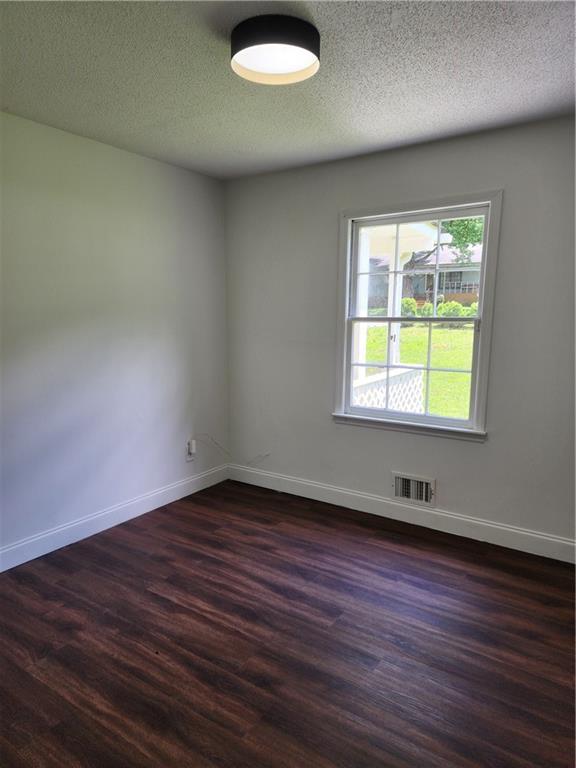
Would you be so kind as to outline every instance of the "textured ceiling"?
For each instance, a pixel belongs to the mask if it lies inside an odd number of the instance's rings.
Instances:
[[[373,151],[572,111],[574,102],[574,5],[569,2],[1,2],[0,7],[2,58],[2,108],[6,111],[155,158],[220,177],[230,177]],[[229,68],[229,33],[234,25],[250,15],[283,11],[315,22],[322,36],[321,71],[312,79],[297,85],[278,87],[260,86],[240,80]]]

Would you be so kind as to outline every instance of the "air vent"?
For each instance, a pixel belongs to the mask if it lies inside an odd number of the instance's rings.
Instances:
[[[436,481],[431,479],[397,474],[393,472],[393,484],[394,498],[414,504],[429,506],[434,506],[435,500]]]

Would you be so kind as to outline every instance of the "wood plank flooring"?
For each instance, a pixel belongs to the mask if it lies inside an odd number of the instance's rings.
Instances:
[[[171,768],[539,768],[573,767],[573,569],[556,562],[376,518],[324,504],[229,481],[0,575],[0,747],[2,768]]]

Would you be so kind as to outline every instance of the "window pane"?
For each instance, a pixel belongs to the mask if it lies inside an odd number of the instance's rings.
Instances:
[[[401,368],[389,368],[389,377],[388,408],[393,411],[416,414],[423,414],[425,409],[425,382],[426,372],[421,370]]]
[[[359,231],[357,272],[386,272],[394,268],[397,225],[375,225],[373,226],[362,226]]]
[[[439,314],[446,311],[455,311],[459,309],[462,316],[477,315],[480,283],[480,269],[476,270],[472,269],[460,270],[451,269],[447,270],[441,269],[438,276],[438,292],[437,297],[439,310],[442,303],[458,303],[460,306],[451,310],[441,309]]]
[[[435,268],[436,262],[436,248],[438,233],[438,221],[425,221],[404,223],[399,225],[399,262],[396,268],[401,271],[418,269]]]
[[[387,369],[359,366],[352,366],[352,387],[351,402],[353,406],[365,408],[386,409]]]
[[[384,316],[388,314],[390,287],[389,276],[384,274],[359,275],[357,281],[356,304],[356,310],[355,314],[358,316]]]
[[[434,272],[404,274],[398,273],[392,278],[396,283],[396,310],[389,314],[397,316],[429,316],[433,315],[432,306],[434,295]]]
[[[431,415],[449,418],[463,419],[467,420],[469,416],[470,403],[471,373],[456,373],[432,371],[429,374],[429,403],[428,410]]]
[[[451,368],[471,370],[472,366],[474,335],[474,323],[457,323],[435,324],[431,329],[431,355],[430,364],[432,368]]]
[[[412,365],[427,366],[429,331],[429,324],[403,322],[392,324],[392,328],[390,358],[390,365]]]
[[[352,345],[352,363],[368,363],[387,364],[387,356],[389,333],[389,323],[384,323],[377,324],[361,323],[354,323]]]

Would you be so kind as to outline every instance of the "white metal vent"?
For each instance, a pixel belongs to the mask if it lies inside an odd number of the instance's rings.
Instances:
[[[393,490],[395,498],[415,504],[430,506],[434,506],[435,502],[436,488],[436,481],[431,479],[404,475],[393,473]]]

